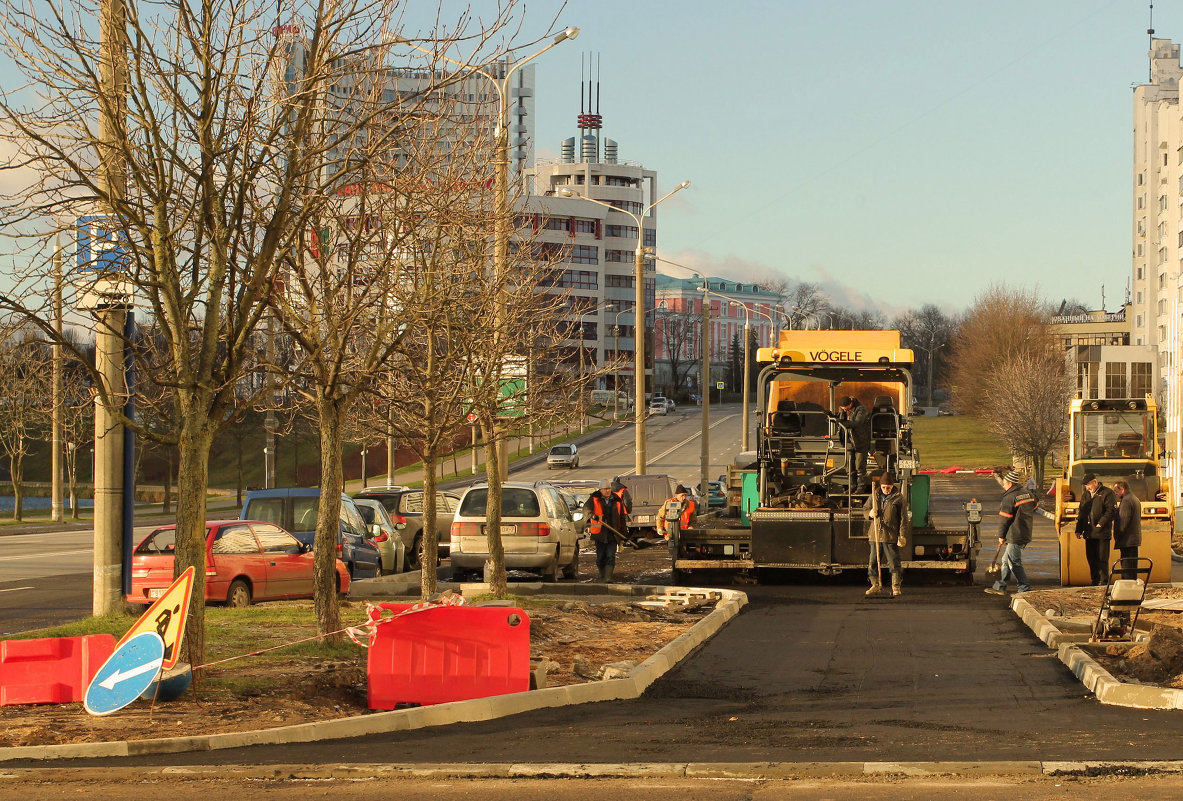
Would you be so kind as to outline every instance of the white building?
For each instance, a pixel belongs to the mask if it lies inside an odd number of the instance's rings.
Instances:
[[[574,138],[563,142],[559,163],[541,163],[525,170],[525,194],[517,227],[538,242],[552,244],[564,255],[553,284],[555,291],[568,293],[574,337],[567,343],[572,350],[584,349],[588,363],[599,365],[616,364],[618,369],[599,383],[608,389],[618,380],[620,389],[631,392],[634,382],[634,349],[637,329],[635,255],[639,235],[645,248],[657,247],[657,208],[641,218],[643,231],[638,231],[633,214],[639,214],[658,196],[657,173],[638,164],[619,161],[616,143],[605,138],[601,160],[599,137],[590,132],[583,137],[577,159]],[[646,255],[642,332],[652,329],[654,302],[655,263],[653,257]],[[558,192],[567,189],[580,196],[563,198]],[[591,198],[613,206],[609,208],[582,198]],[[646,372],[651,373],[651,357],[646,362]]]
[[[1131,293],[1131,344],[1157,347],[1157,371],[1163,382],[1154,388],[1166,419],[1167,474],[1175,489],[1177,503],[1180,499],[1179,490],[1183,473],[1179,460],[1183,452],[1181,392],[1180,325],[1183,255],[1183,123],[1179,102],[1179,82],[1183,74],[1179,46],[1166,39],[1151,39],[1150,81],[1134,90],[1134,166],[1132,188],[1133,255]]]

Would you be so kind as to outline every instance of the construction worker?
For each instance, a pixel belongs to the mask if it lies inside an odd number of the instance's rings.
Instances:
[[[871,521],[868,530],[868,539],[870,546],[868,568],[870,587],[866,592],[867,596],[878,595],[882,590],[881,569],[885,560],[891,576],[892,584],[891,596],[896,597],[902,595],[902,567],[900,557],[900,548],[903,544],[901,533],[904,512],[902,495],[895,486],[896,482],[893,472],[887,471],[879,480],[877,489],[873,487],[871,495],[864,507],[867,518]]]
[[[1017,593],[1023,593],[1031,590],[1022,561],[1022,551],[1032,539],[1033,519],[1036,502],[1032,493],[1023,488],[1021,477],[1016,470],[1011,470],[1002,479],[1003,494],[1000,507],[999,545],[1005,545],[1001,573],[992,586],[985,588],[986,594],[1005,595],[1009,579],[1013,576],[1017,584]]]
[[[673,496],[664,502],[658,513],[657,520],[657,529],[659,534],[669,542],[671,553],[676,560],[680,531],[693,525],[697,509],[695,500],[689,496],[688,490],[684,486],[679,484],[676,488]]]
[[[869,413],[857,398],[844,396],[838,400],[839,419],[845,422],[849,427],[853,444],[853,452],[852,479],[857,493],[871,492],[871,477],[868,471],[868,458],[871,447],[871,422]]]
[[[601,582],[607,583],[612,581],[618,543],[626,538],[627,528],[627,518],[622,500],[613,492],[612,482],[606,479],[601,482],[598,492],[591,494],[584,505],[589,521],[587,530],[596,546],[596,562]]]

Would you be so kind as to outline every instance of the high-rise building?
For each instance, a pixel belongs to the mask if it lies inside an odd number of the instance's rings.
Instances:
[[[1180,278],[1183,254],[1183,122],[1179,102],[1179,82],[1183,75],[1179,46],[1166,39],[1151,38],[1149,81],[1134,90],[1134,129],[1131,309],[1131,344],[1157,346],[1156,362],[1163,385],[1153,388],[1165,413],[1167,468],[1179,502],[1180,480],[1183,476],[1179,458],[1183,444],[1181,418],[1183,395],[1180,355],[1180,315],[1183,310],[1183,282]]]

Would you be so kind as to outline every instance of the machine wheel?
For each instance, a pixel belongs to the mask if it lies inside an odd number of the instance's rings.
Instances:
[[[241,579],[237,579],[230,585],[227,596],[227,606],[231,608],[245,608],[250,606],[252,601],[252,595],[250,587],[248,583]]]
[[[671,582],[673,586],[684,586],[688,583],[689,577],[689,570],[673,568],[671,571],[672,577]]]
[[[557,581],[559,568],[558,563],[558,548],[556,547],[554,558],[549,565],[542,569],[541,576],[543,582],[552,583]]]
[[[567,579],[578,579],[578,569],[580,554],[578,540],[575,545],[574,552],[571,562],[567,565],[563,566],[562,571],[563,577]]]

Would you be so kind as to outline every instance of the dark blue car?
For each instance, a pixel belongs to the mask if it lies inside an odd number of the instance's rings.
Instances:
[[[319,488],[278,488],[252,491],[246,496],[241,513],[242,519],[260,520],[277,524],[309,546],[313,544],[320,493]],[[377,546],[370,541],[372,534],[350,497],[342,494],[337,548],[339,557],[345,564],[352,578],[366,578],[380,575],[381,558]]]

